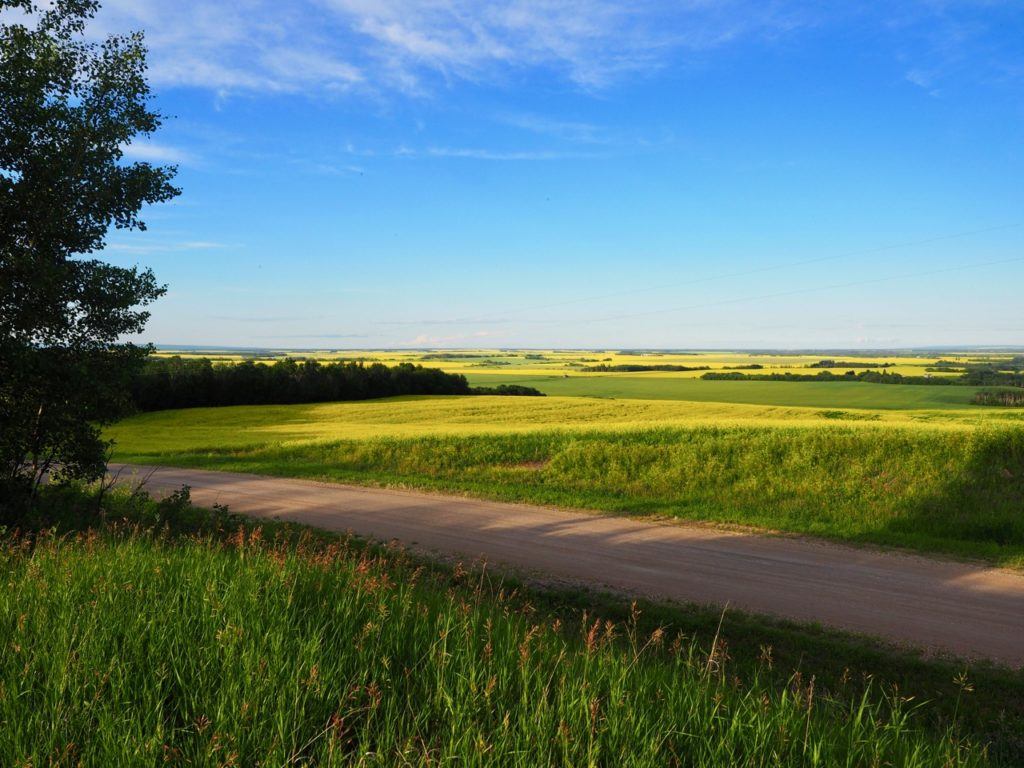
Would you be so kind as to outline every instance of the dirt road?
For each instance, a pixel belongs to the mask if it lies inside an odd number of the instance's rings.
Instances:
[[[122,478],[136,471],[152,492],[189,485],[197,505],[228,504],[232,511],[258,517],[277,518],[388,540],[394,539],[420,548],[474,557],[641,595],[736,607],[751,611],[827,625],[919,647],[996,660],[1017,667],[1024,666],[1024,573],[797,539],[766,536],[480,500],[218,472],[164,468],[123,467]]]

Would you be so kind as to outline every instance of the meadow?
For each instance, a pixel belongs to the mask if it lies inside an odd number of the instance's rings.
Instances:
[[[687,374],[650,373],[636,374],[594,374],[569,376],[519,376],[496,374],[468,374],[467,378],[473,386],[495,386],[501,384],[513,384],[533,387],[552,396],[630,399],[656,399],[711,403],[739,403],[765,405],[827,408],[852,408],[876,410],[941,409],[969,408],[978,387],[910,385],[896,384],[883,385],[854,382],[776,382],[704,381]]]
[[[143,414],[114,425],[107,434],[116,441],[114,460],[250,472],[345,482],[421,488],[508,500],[744,526],[977,558],[1006,565],[1024,565],[1024,431],[1019,413],[983,407],[920,411],[805,408],[740,404],[576,398],[426,397],[332,404],[191,409]],[[890,389],[892,385],[853,384],[862,388]]]
[[[399,551],[278,524],[259,529],[224,513],[193,510],[181,496],[157,504],[137,495],[109,494],[99,507],[63,492],[50,506],[83,531],[59,534],[61,520],[40,520],[44,534],[5,536],[0,543],[0,561],[6,588],[0,594],[0,763],[7,765],[382,765],[864,766],[950,766],[1011,765],[1019,754],[1013,731],[1021,719],[1016,675],[982,668],[969,678],[945,662],[882,654],[859,642],[736,617],[702,616],[669,607],[627,605],[517,584],[477,568],[432,564]],[[867,669],[876,662],[885,675],[878,679]]]

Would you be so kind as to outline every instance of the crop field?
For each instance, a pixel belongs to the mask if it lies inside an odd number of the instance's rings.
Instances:
[[[0,759],[3,765],[438,765],[581,765],[794,766],[836,765],[963,766],[1012,764],[1016,750],[1012,731],[1023,715],[1014,697],[1021,684],[1011,672],[981,669],[968,680],[947,663],[886,654],[850,637],[797,633],[787,626],[666,607],[629,605],[509,583],[484,571],[424,563],[407,554],[273,523],[257,530],[225,515],[123,494],[106,497],[103,518],[83,533],[0,539],[0,562],[9,588],[0,593],[0,626],[7,627],[0,662]],[[66,493],[53,504],[59,519],[82,521]]]
[[[778,374],[814,375],[826,370],[836,375],[873,370],[908,376],[946,378],[955,377],[965,364],[1010,359],[1011,353],[956,352],[941,356],[844,353],[784,354],[694,352],[690,353],[598,351],[518,350],[394,351],[269,350],[244,353],[228,350],[186,351],[163,350],[159,356],[207,357],[216,362],[228,363],[246,360],[267,363],[286,358],[394,364],[412,363],[466,376],[472,386],[518,385],[532,387],[552,396],[681,401],[882,410],[969,408],[980,387],[850,382],[700,380],[705,373]],[[600,368],[686,368],[692,370],[590,370]]]
[[[697,369],[686,371],[645,371],[645,378],[699,378],[704,372],[733,370],[768,373],[814,373],[822,369],[811,366],[830,359],[840,364],[830,369],[839,374],[847,370],[860,371],[875,368],[905,375],[951,376],[956,374],[937,366],[941,361],[951,367],[982,360],[998,360],[1013,357],[1010,353],[951,352],[941,355],[934,354],[906,355],[858,353],[780,353],[629,351],[613,350],[432,350],[252,350],[163,350],[157,353],[164,356],[204,357],[223,362],[235,362],[247,359],[268,363],[286,357],[336,361],[341,360],[385,363],[389,365],[404,363],[420,364],[470,376],[496,374],[522,376],[593,376],[597,372],[584,370],[593,367],[649,366],[675,366]],[[631,372],[600,372],[602,376],[623,376]]]
[[[977,391],[977,387],[880,384],[848,382],[703,381],[684,374],[677,375],[654,372],[638,374],[598,374],[565,376],[516,376],[500,374],[467,374],[470,383],[476,386],[496,386],[500,384],[517,384],[536,388],[549,395],[580,397],[677,400],[712,403],[742,403],[779,406],[802,406],[822,408],[854,408],[878,410],[935,409],[969,408],[971,399]]]
[[[139,414],[108,429],[122,453],[137,455],[182,450],[225,449],[316,441],[368,439],[378,437],[412,437],[550,431],[565,432],[624,430],[704,426],[815,427],[841,425],[853,427],[887,426],[926,430],[995,428],[1024,425],[1024,413],[976,406],[948,410],[844,409],[714,402],[568,397],[522,398],[475,396],[409,396],[379,400],[314,404],[247,406],[186,409]],[[861,388],[896,388],[892,385],[852,384]],[[739,384],[753,390],[776,383]],[[707,382],[716,385],[736,382]]]

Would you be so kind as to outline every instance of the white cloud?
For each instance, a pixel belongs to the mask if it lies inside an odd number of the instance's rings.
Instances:
[[[382,156],[398,158],[456,158],[489,161],[541,161],[598,157],[593,153],[541,149],[509,150],[501,150],[478,147],[430,146],[418,148],[402,144],[387,150],[362,150],[350,145],[345,146],[346,154],[365,157]],[[361,166],[325,164],[305,164],[309,169],[327,173],[363,173],[365,169]]]
[[[127,159],[158,164],[166,164],[187,165],[195,163],[195,158],[191,153],[179,148],[151,141],[143,141],[126,145],[122,147],[124,155]]]
[[[106,0],[91,33],[96,35],[142,28],[150,48],[150,77],[157,86],[203,87],[223,95],[238,92],[324,93],[341,91],[427,93],[454,82],[521,82],[524,72],[540,69],[585,90],[599,90],[629,77],[646,75],[663,67],[692,61],[715,49],[752,41],[772,41],[808,27],[868,22],[880,36],[895,31],[894,52],[912,62],[906,69],[978,69],[993,77],[1019,78],[1015,49],[986,48],[989,34],[1014,4],[1005,0],[915,0],[900,4],[852,4],[831,0],[815,3],[781,0],[287,0]],[[586,127],[567,124],[547,128],[587,136]],[[989,23],[981,23],[973,12],[979,8],[992,9]]]
[[[612,143],[613,139],[604,128],[590,123],[578,121],[559,120],[539,115],[528,113],[513,113],[498,116],[500,121],[511,126],[535,133],[554,137],[558,139],[574,143],[595,144],[605,144]]]
[[[419,92],[454,80],[498,81],[524,69],[544,68],[584,89],[601,88],[627,75],[654,71],[677,53],[706,51],[747,35],[775,35],[800,25],[793,15],[781,15],[775,2],[753,3],[748,0],[637,0],[629,3],[607,0],[297,0],[285,4],[268,0],[106,0],[93,34],[143,28],[150,48],[150,76],[157,86],[193,86],[221,92],[249,91],[300,92],[351,90]]]
[[[111,243],[106,246],[106,250],[132,254],[148,254],[166,252],[201,251],[214,250],[237,247],[229,244],[209,241],[185,241],[169,243],[167,242],[159,243]]]
[[[430,147],[425,150],[424,154],[431,157],[456,158],[496,161],[538,161],[582,158],[592,156],[579,153],[570,153],[542,150],[524,150],[503,151],[478,148],[438,147]],[[411,156],[416,153],[408,150],[402,153],[407,156]]]
[[[908,68],[904,74],[906,81],[937,97],[948,94],[947,86],[965,83],[975,84],[1019,86],[1024,80],[1017,38],[1005,31],[1012,25],[1019,26],[1020,5],[1010,0],[921,0],[916,3],[894,4],[885,20],[884,29],[893,36],[893,47],[897,57]]]
[[[361,80],[362,74],[338,51],[334,14],[326,14],[310,0],[302,3],[274,3],[269,0],[173,0],[104,0],[102,9],[90,32],[96,36],[142,28],[150,51],[150,79],[158,86],[184,86],[204,88],[218,92],[249,91],[293,92],[313,90],[345,90]]]
[[[479,330],[474,332],[440,336],[425,334],[419,334],[414,338],[397,342],[398,346],[429,346],[441,344],[448,344],[454,342],[477,340],[500,335],[489,331]]]
[[[905,74],[905,79],[912,84],[924,90],[931,96],[936,97],[940,96],[940,91],[934,87],[935,74],[919,69],[912,69]]]

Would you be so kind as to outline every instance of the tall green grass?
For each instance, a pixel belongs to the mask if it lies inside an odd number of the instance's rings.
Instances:
[[[967,432],[840,426],[807,427],[695,427],[606,432],[537,431],[532,433],[352,440],[221,449],[152,450],[118,454],[118,459],[341,481],[401,485],[471,493],[494,498],[728,523],[980,558],[1008,565],[1024,565],[1024,429],[979,429]]]
[[[0,605],[0,765],[340,765],[877,766],[973,766],[987,763],[983,748],[960,739],[952,728],[938,733],[918,727],[914,709],[921,704],[875,690],[847,698],[797,675],[784,686],[770,685],[768,673],[739,677],[719,637],[705,647],[681,636],[643,629],[635,617],[619,624],[586,619],[570,633],[475,572],[443,579],[403,555],[305,539],[264,541],[257,532],[177,537],[134,528],[62,538],[8,539],[0,549],[4,585]]]

